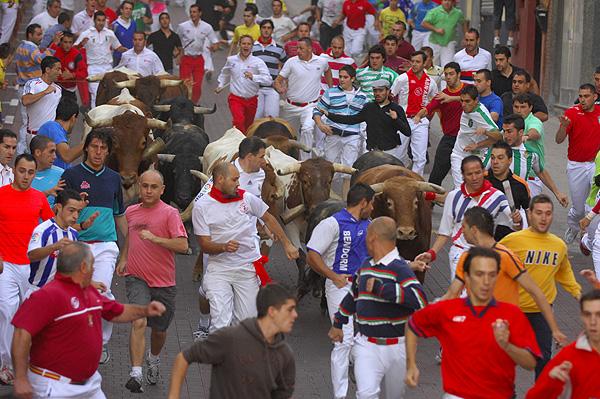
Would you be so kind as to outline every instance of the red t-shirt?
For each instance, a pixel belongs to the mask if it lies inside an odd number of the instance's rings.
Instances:
[[[27,255],[28,246],[34,229],[39,224],[40,220],[46,220],[54,216],[46,198],[42,192],[31,188],[25,191],[21,191],[15,190],[11,185],[7,185],[0,188],[0,254],[4,261],[11,263],[22,265],[29,265],[30,261]]]
[[[564,115],[572,121],[565,131],[569,137],[568,150],[568,159],[572,161],[581,162],[593,162],[600,147],[600,105],[595,105],[593,111],[589,112],[583,112],[579,104],[566,110]]]
[[[541,357],[533,329],[523,313],[517,306],[502,302],[492,301],[487,307],[473,307],[468,298],[460,298],[432,304],[414,313],[409,320],[409,326],[414,333],[421,337],[436,337],[442,346],[443,354],[441,367],[444,391],[449,394],[471,399],[504,399],[512,397],[514,391],[515,363],[497,343],[494,336],[492,323],[498,319],[508,320],[510,332],[509,342],[516,346],[529,350],[534,356]]]
[[[349,28],[354,29],[360,29],[365,27],[366,17],[367,13],[368,14],[376,15],[376,11],[372,5],[370,4],[368,0],[357,0],[354,2],[351,0],[346,0],[343,4],[342,12],[346,17],[346,24]]]
[[[117,19],[117,15],[116,12],[109,7],[107,7],[102,11],[105,13],[107,21],[107,26],[109,26]]]
[[[127,273],[142,279],[151,287],[170,287],[176,285],[175,270],[175,256],[173,252],[148,240],[143,240],[140,236],[141,230],[147,230],[156,236],[169,239],[188,236],[178,211],[160,200],[153,208],[145,208],[138,204],[128,207],[125,214],[127,220],[129,232],[128,241],[129,248],[127,262]]]
[[[82,381],[91,377],[97,369],[102,349],[102,319],[111,320],[124,312],[123,305],[102,295],[94,288],[90,286],[83,288],[67,276],[57,273],[54,279],[39,290],[33,293],[19,308],[12,321],[15,328],[23,328],[32,335],[32,343],[30,354],[30,364],[59,374],[75,381]]]
[[[463,110],[460,101],[454,101],[443,103],[441,101],[434,98],[430,102],[426,107],[427,111],[430,116],[437,110],[441,110],[440,117],[443,135],[456,137],[460,128],[460,121]],[[460,87],[455,91],[451,91],[447,86],[442,92],[451,96],[458,96],[465,84],[461,83]]]
[[[290,58],[298,55],[298,42],[299,41],[296,40],[288,42],[284,45],[284,50],[286,53],[288,59]],[[314,54],[316,55],[320,55],[324,52],[318,41],[312,40],[312,49]]]

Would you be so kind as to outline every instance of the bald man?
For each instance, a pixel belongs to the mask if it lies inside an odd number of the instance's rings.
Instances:
[[[117,266],[117,273],[125,277],[127,298],[130,303],[144,305],[156,300],[164,304],[167,310],[160,316],[135,320],[132,324],[130,336],[130,352],[131,368],[130,377],[125,386],[132,392],[143,392],[142,364],[145,350],[145,330],[147,326],[151,328],[151,345],[145,361],[147,367],[145,377],[146,383],[153,385],[157,383],[159,376],[160,352],[166,340],[168,328],[174,316],[176,291],[175,266],[175,253],[185,253],[188,248],[187,233],[179,214],[178,210],[164,203],[160,198],[164,191],[164,182],[162,174],[155,170],[148,170],[139,177],[139,190],[141,203],[128,207],[125,214],[128,226],[128,235]]]
[[[400,256],[396,248],[396,225],[394,220],[388,217],[380,217],[373,220],[367,229],[366,244],[368,252],[371,257],[366,260],[357,272],[353,280],[351,290],[342,301],[336,314],[329,335],[333,342],[341,342],[343,338],[342,327],[352,315],[357,322],[358,330],[352,350],[357,388],[357,399],[376,398],[396,399],[404,397],[404,378],[406,371],[404,336],[405,330],[405,322],[412,313],[426,305],[426,297],[422,287],[411,268],[423,270],[424,262],[408,262]]]

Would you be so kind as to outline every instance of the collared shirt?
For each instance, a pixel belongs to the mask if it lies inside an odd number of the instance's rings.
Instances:
[[[490,113],[495,112],[498,116],[498,121],[494,123],[500,128],[502,128],[504,114],[503,103],[500,97],[498,97],[495,93],[491,92],[486,96],[479,95],[479,100],[481,104],[483,104]]]
[[[259,38],[260,34],[260,26],[256,23],[252,23],[254,24],[249,27],[244,24],[235,27],[234,32],[233,43],[238,43],[241,36],[248,35],[252,37],[253,41],[255,41]]]
[[[163,31],[159,29],[148,36],[147,45],[152,47],[152,50],[157,54],[161,61],[165,70],[173,70],[173,52],[175,48],[181,48],[182,46],[181,40],[178,34],[171,30],[170,31],[170,35],[167,37]]]
[[[93,17],[94,13],[90,16],[85,9],[74,15],[72,23],[71,31],[77,35],[86,30],[94,26]]]
[[[64,171],[62,168],[52,165],[48,168],[43,170],[37,170],[31,185],[31,187],[43,193],[48,190],[49,190],[56,186],[60,179]],[[46,197],[50,206],[53,207],[55,202],[55,196],[50,195]]]
[[[8,165],[6,165],[0,164],[0,187],[10,184],[14,181],[14,176],[12,168]]]
[[[546,105],[543,99],[535,93],[530,92],[526,94],[528,94],[532,103],[532,113],[536,113],[540,112],[548,114],[548,110]],[[511,91],[504,93],[501,97],[503,104],[503,114],[508,115],[514,113],[513,106],[513,100],[516,95]]]
[[[428,3],[419,2],[413,6],[408,19],[413,19],[415,26],[415,30],[422,32],[428,32],[430,31],[422,27],[422,22],[429,11],[438,5],[432,1]]]
[[[283,48],[279,46],[272,38],[271,42],[265,45],[259,41],[255,41],[252,50],[252,55],[263,60],[265,63],[273,80],[278,76],[280,68],[280,64],[283,64],[286,60],[286,54]]]
[[[53,120],[45,122],[38,130],[38,135],[48,136],[57,146],[62,143],[66,143],[68,146],[68,135],[67,131],[63,128],[61,124]],[[63,160],[57,150],[55,162],[54,160],[54,164],[60,168],[66,169],[71,166]]]
[[[379,19],[381,23],[382,27],[382,34],[384,37],[388,35],[392,34],[392,28],[394,24],[398,21],[406,22],[406,17],[402,9],[398,8],[394,11],[389,6],[380,11],[379,15]]]
[[[122,66],[140,73],[140,75],[144,77],[154,75],[164,74],[165,72],[162,62],[156,53],[148,48],[144,47],[142,51],[138,53],[133,49],[128,50],[123,53],[118,67]]]
[[[288,58],[290,58],[298,55],[298,40],[293,40],[286,43],[285,42],[284,49]],[[319,42],[313,39],[312,44],[312,53],[318,56],[322,54],[323,50]]]
[[[280,75],[288,80],[288,84],[287,99],[294,102],[303,103],[315,102],[319,98],[321,90],[321,77],[329,68],[328,62],[324,59],[313,54],[309,61],[302,60],[297,56],[288,59],[281,70]]]
[[[200,56],[203,52],[206,39],[210,44],[214,44],[218,43],[218,39],[212,28],[208,23],[201,21],[196,25],[190,20],[181,23],[178,27],[177,32],[180,37],[183,47],[184,55],[193,56]]]
[[[535,140],[530,139],[525,142],[525,146],[528,151],[535,153],[538,155],[539,164],[541,169],[543,170],[545,163],[545,152],[544,139],[545,135],[544,131],[543,124],[540,119],[535,116],[531,111],[528,116],[524,120],[525,124],[524,135],[528,135],[529,130],[534,129],[539,133],[541,137],[539,139]]]
[[[386,79],[390,84],[390,88],[394,83],[395,79],[399,76],[397,72],[389,68],[384,66],[380,69],[376,70],[368,66],[363,68],[359,68],[356,72],[356,79],[362,91],[366,93],[368,97],[369,101],[374,101],[374,96],[372,88],[373,82],[382,79]]]
[[[459,101],[451,101],[443,104],[439,99],[433,98],[426,108],[428,112],[429,116],[433,116],[434,111],[439,110],[441,114],[439,114],[441,123],[442,131],[444,135],[457,137],[460,126],[460,122],[463,110]],[[460,83],[460,87],[454,91],[451,90],[447,87],[441,91],[444,93],[451,96],[460,95],[460,92],[464,86],[464,83]]]
[[[375,15],[377,13],[375,9],[368,0],[346,0],[343,5],[342,12],[346,19],[345,25],[349,28],[355,30],[360,29],[365,27],[366,19],[366,15],[369,14]]]
[[[45,11],[37,15],[32,18],[28,25],[35,24],[39,24],[41,27],[42,31],[44,31],[49,28],[57,24],[58,24],[58,17],[54,17],[50,16],[46,9]]]
[[[321,109],[329,112],[344,115],[354,115],[360,112],[367,102],[366,94],[359,90],[353,88],[351,91],[344,91],[339,85],[326,89],[319,101],[318,105],[314,107],[313,115],[322,115]],[[321,116],[322,120],[332,127],[339,130],[339,133],[343,136],[356,135],[360,133],[360,124],[347,124],[330,121],[327,117]]]
[[[112,29],[116,37],[123,47],[129,49],[133,48],[133,37],[135,32],[137,31],[136,22],[131,18],[126,22],[122,16],[119,16],[112,25]],[[122,53],[114,50],[113,54],[114,62],[116,63],[120,62],[121,57]]]
[[[526,180],[513,173],[509,170],[508,178],[502,181],[494,176],[492,169],[488,169],[486,179],[491,183],[493,187],[501,191],[506,194],[506,191],[503,185],[504,181],[509,181],[510,189],[514,203],[514,209],[519,210],[524,210],[528,209],[529,203],[531,198],[529,188]],[[514,231],[515,228],[511,219],[508,218],[503,214],[496,219],[496,227],[494,233],[494,238],[498,241]]]
[[[39,47],[42,49],[44,49],[48,48],[52,44],[54,36],[59,32],[64,32],[68,30],[69,29],[65,28],[63,24],[56,24],[45,30]]]
[[[233,163],[239,171],[240,176],[239,180],[240,188],[260,198],[263,184],[265,179],[265,171],[261,168],[256,172],[245,172],[240,164],[238,157]]]
[[[345,0],[318,0],[317,6],[321,9],[321,21],[327,25],[331,26],[336,19],[342,14],[342,7]]]
[[[594,105],[592,112],[584,112],[580,105],[575,105],[565,111],[564,115],[572,121],[566,129],[566,133],[568,137],[568,152],[567,156],[570,161],[581,162],[593,162],[597,152],[600,147],[600,105]]]
[[[455,145],[452,152],[463,157],[463,158],[471,154],[478,155],[485,153],[485,149],[479,149],[469,153],[464,150],[466,146],[483,141],[486,138],[476,134],[477,129],[481,127],[488,131],[495,130],[499,130],[497,125],[492,119],[490,114],[486,107],[480,103],[471,113],[464,112],[462,113],[460,123],[460,128]]]
[[[230,82],[230,92],[238,97],[248,98],[256,96],[261,85],[266,86],[272,85],[272,80],[267,67],[263,60],[250,54],[246,59],[243,59],[238,55],[229,56],[218,78],[219,87],[221,88]],[[252,74],[251,80],[245,76],[246,71]]]
[[[474,80],[473,74],[482,69],[492,70],[492,57],[490,52],[482,48],[478,48],[477,54],[473,56],[467,53],[465,48],[459,51],[454,55],[454,61],[460,65],[461,71],[460,75],[463,82],[473,84]]]
[[[391,88],[391,96],[398,96],[398,104],[403,107],[407,115],[411,117],[415,115],[432,100],[438,91],[435,81],[428,76],[423,70],[421,79],[418,79],[411,69],[407,72],[398,76]]]
[[[349,65],[356,69],[356,64],[353,58],[348,56],[344,52],[338,57],[334,57],[330,48],[319,56],[324,59],[328,62],[332,75],[333,85],[335,86],[339,85],[339,72],[343,66]],[[324,76],[321,77],[321,82],[325,91],[328,87],[326,80]]]
[[[112,30],[104,28],[100,31],[93,27],[82,32],[75,43],[77,45],[85,38],[89,39],[85,45],[88,66],[91,65],[104,65],[108,64],[112,65],[112,51],[122,46]]]
[[[41,51],[36,44],[30,41],[25,40],[20,43],[15,52],[15,60],[17,75],[17,83],[20,85],[24,85],[28,80],[42,76],[41,73],[40,65],[43,58],[54,53],[53,50],[48,49],[44,52]]]
[[[45,95],[35,102],[25,106],[27,119],[25,122],[28,131],[37,132],[43,123],[50,120],[54,120],[56,116],[56,111],[62,95],[62,90],[60,86],[55,83],[50,84],[55,88],[54,92]],[[40,78],[36,78],[28,81],[23,88],[23,96],[30,94],[37,94],[42,92],[50,86]]]
[[[501,97],[505,93],[512,91],[512,82],[515,72],[523,69],[511,64],[512,70],[511,74],[508,76],[503,75],[499,70],[495,69],[492,70],[492,89],[494,93]]]

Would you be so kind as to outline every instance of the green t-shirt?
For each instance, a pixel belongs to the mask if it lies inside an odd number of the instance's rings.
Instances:
[[[136,24],[136,32],[146,32],[150,30],[150,25],[146,25],[143,20],[144,15],[146,17],[152,18],[150,7],[146,4],[138,1],[135,5],[132,12],[132,18]]]
[[[444,34],[442,35],[432,31],[429,37],[429,42],[441,46],[446,46],[450,42],[456,40],[456,29],[457,25],[463,23],[464,19],[464,15],[460,9],[454,6],[448,13],[441,5],[428,11],[424,19],[424,21],[429,23],[435,27],[444,29]]]
[[[596,204],[597,200],[596,200],[598,192],[599,192],[600,188],[592,181],[591,190],[590,188],[590,193],[586,201],[587,205],[588,205],[593,208]],[[594,177],[600,174],[600,151],[596,154],[595,161],[595,168]]]
[[[544,153],[545,155],[544,142],[544,133],[543,124],[540,119],[535,116],[532,111],[524,121],[525,125],[524,134],[527,135],[527,133],[530,129],[534,129],[538,131],[541,137],[540,139],[536,140],[528,140],[524,143],[527,150],[538,155],[541,170],[544,171],[545,160]]]
[[[356,78],[361,90],[366,94],[369,101],[374,101],[374,97],[372,87],[373,82],[381,79],[385,79],[390,83],[390,87],[392,87],[395,80],[399,75],[395,71],[388,67],[384,66],[382,69],[378,70],[371,69],[370,67],[361,68],[357,69]]]

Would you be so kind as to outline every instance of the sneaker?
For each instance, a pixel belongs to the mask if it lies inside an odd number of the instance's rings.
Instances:
[[[500,37],[494,37],[493,42],[493,46],[494,48],[500,46]]]
[[[578,234],[578,230],[568,227],[564,234],[564,240],[567,244],[571,244],[574,241]]]
[[[591,252],[585,245],[582,237],[582,239],[579,244],[580,249],[581,253],[585,256],[590,256]]]
[[[512,49],[514,45],[513,44],[513,39],[512,37],[508,37],[507,41],[506,46]]]
[[[442,362],[442,348],[440,348],[438,353],[435,356],[435,360],[438,365],[440,365]]]
[[[125,385],[126,388],[130,390],[130,392],[135,393],[143,393],[144,391],[142,385],[142,376],[134,375],[135,376],[130,376],[130,378]]]
[[[5,366],[0,369],[0,383],[3,385],[13,385],[14,383],[14,374],[12,369],[8,367]]]
[[[205,79],[207,82],[211,82],[212,80],[212,71],[205,71]]]
[[[101,357],[99,361],[99,364],[106,364],[110,359],[110,354],[106,346],[103,346],[102,351]]]
[[[146,361],[147,369],[145,375],[146,382],[150,385],[154,385],[157,384],[159,377],[160,373],[159,371],[160,359],[156,360],[157,361],[152,361],[147,357],[146,356]]]
[[[193,332],[194,341],[196,341],[203,340],[207,338],[209,334],[209,327],[199,325],[196,331]]]

